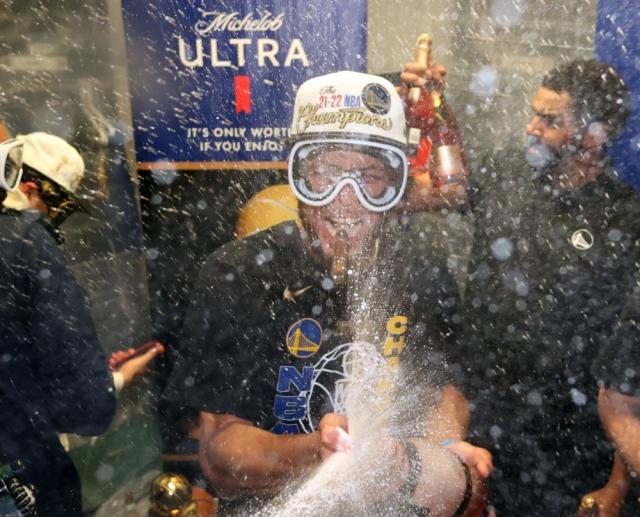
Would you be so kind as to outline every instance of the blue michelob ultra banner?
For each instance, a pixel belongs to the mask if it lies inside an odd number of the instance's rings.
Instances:
[[[596,23],[596,54],[598,58],[614,67],[624,80],[630,92],[631,113],[623,132],[612,147],[611,152],[614,164],[622,179],[632,184],[639,191],[640,189],[640,7],[637,0],[599,0]]]
[[[178,169],[248,167],[275,167],[287,157],[282,141],[287,137],[296,89],[305,80],[316,75],[343,70],[366,71],[366,0],[309,0],[305,2],[294,0],[122,0],[127,46],[127,55],[137,158],[140,168],[168,167]]]

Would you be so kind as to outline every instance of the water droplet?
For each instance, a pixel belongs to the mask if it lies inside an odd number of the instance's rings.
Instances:
[[[577,389],[573,387],[570,391],[572,400],[574,404],[579,406],[583,406],[587,403],[587,398],[585,394]]]
[[[493,242],[491,246],[491,250],[495,258],[501,261],[505,261],[511,257],[514,249],[514,246],[510,239],[505,237],[500,237]]]
[[[531,390],[527,395],[527,403],[531,405],[539,406],[542,405],[542,398],[541,394],[537,391],[535,390]]]
[[[326,277],[321,280],[321,286],[324,290],[328,291],[332,289],[334,287],[334,283],[332,279],[328,277]]]
[[[608,236],[607,236],[609,240],[614,242],[618,242],[622,240],[623,234],[621,230],[617,229],[613,229],[609,231]]]
[[[115,473],[115,469],[111,465],[107,464],[101,464],[96,471],[95,476],[98,481],[103,483],[111,481],[113,478]]]

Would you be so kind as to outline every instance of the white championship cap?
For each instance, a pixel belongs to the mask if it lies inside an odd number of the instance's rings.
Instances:
[[[310,79],[301,85],[296,96],[290,135],[292,139],[330,136],[356,136],[381,140],[387,143],[395,143],[403,148],[407,145],[404,105],[392,83],[382,77],[350,71],[342,71]]]
[[[15,139],[23,143],[23,164],[34,169],[71,193],[75,193],[84,174],[84,161],[75,148],[59,137],[42,132],[35,132],[25,135],[18,135]],[[19,190],[8,193],[3,205],[7,208],[21,211],[30,209],[30,203],[25,194]]]
[[[29,134],[17,136],[17,140],[23,142],[23,163],[34,169],[71,193],[75,193],[84,175],[84,162],[77,150],[61,138],[44,132],[35,132]]]

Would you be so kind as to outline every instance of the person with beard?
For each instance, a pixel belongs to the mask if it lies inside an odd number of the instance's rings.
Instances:
[[[629,273],[638,257],[637,241],[640,210],[635,191],[620,181],[609,163],[608,147],[623,127],[628,113],[628,92],[622,80],[609,65],[592,60],[576,60],[549,71],[532,100],[533,116],[526,129],[530,141],[526,153],[514,152],[493,157],[474,173],[475,188],[469,193],[476,225],[465,296],[464,337],[465,390],[472,407],[469,440],[492,451],[496,465],[490,494],[499,515],[574,515],[584,494],[606,484],[612,458],[612,450],[599,424],[596,404],[598,387],[589,369],[596,355],[611,334],[629,288]]]
[[[340,72],[311,79],[299,87],[294,108],[289,166],[289,185],[300,202],[301,226],[290,221],[222,247],[209,257],[200,274],[184,328],[184,338],[165,395],[165,411],[173,413],[183,433],[194,439],[168,445],[176,452],[199,454],[202,479],[220,499],[223,512],[240,508],[246,514],[292,485],[302,482],[325,459],[340,450],[370,451],[357,457],[357,468],[343,482],[344,493],[327,494],[315,511],[325,516],[364,511],[387,516],[390,511],[423,512],[429,507],[433,515],[461,515],[470,501],[472,480],[468,463],[474,475],[487,476],[492,465],[488,453],[461,441],[450,451],[441,441],[462,438],[466,408],[458,392],[451,387],[445,360],[457,341],[454,333],[459,292],[444,263],[432,258],[428,243],[405,243],[395,235],[382,235],[383,222],[403,196],[407,180],[406,133],[403,104],[391,83],[379,77],[352,72]],[[366,403],[370,411],[349,422],[345,414],[348,404]],[[356,379],[372,388],[362,400],[349,399],[348,391],[360,385]],[[351,483],[376,504],[373,510],[349,488]],[[357,376],[375,372],[367,381]]]

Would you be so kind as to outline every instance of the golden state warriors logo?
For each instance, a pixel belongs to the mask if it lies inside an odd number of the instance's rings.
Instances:
[[[307,358],[312,356],[319,350],[322,340],[322,327],[318,322],[310,318],[304,318],[291,325],[287,332],[286,341],[288,351],[294,356],[300,358]]]
[[[382,85],[375,83],[370,83],[364,87],[361,95],[364,105],[372,112],[376,114],[383,115],[389,112],[391,105],[391,97],[389,93]]]

